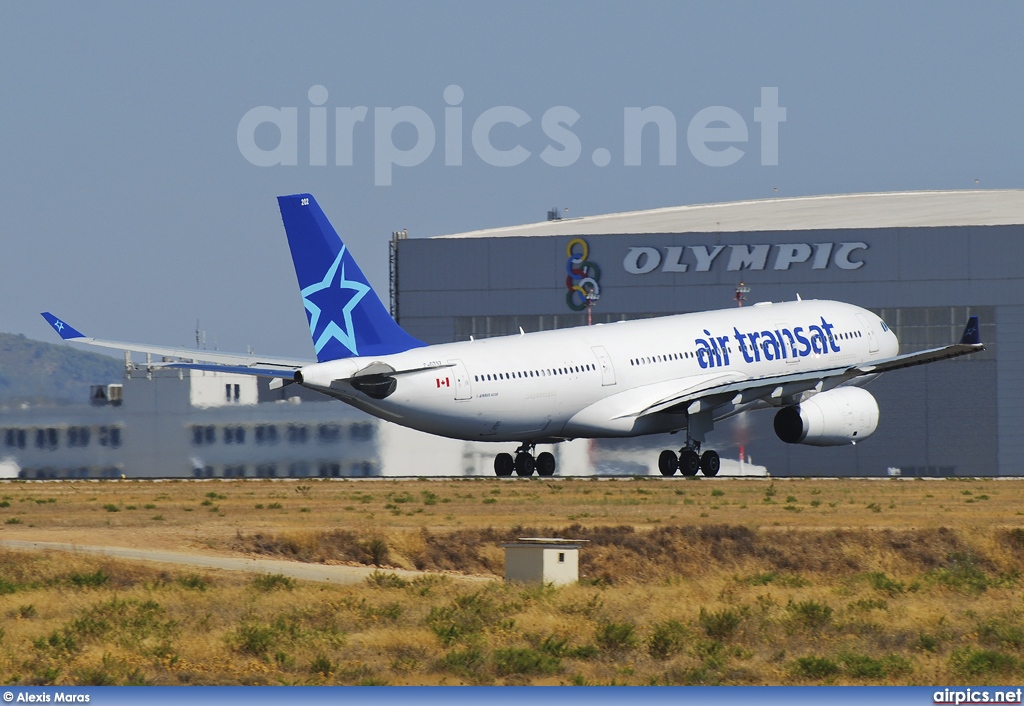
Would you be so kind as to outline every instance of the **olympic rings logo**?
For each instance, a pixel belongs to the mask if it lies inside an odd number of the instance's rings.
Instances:
[[[581,238],[574,238],[567,244],[566,253],[568,257],[566,284],[568,291],[565,299],[568,307],[574,311],[582,311],[596,303],[600,296],[599,282],[601,274],[598,265],[588,259],[589,249],[587,242]]]

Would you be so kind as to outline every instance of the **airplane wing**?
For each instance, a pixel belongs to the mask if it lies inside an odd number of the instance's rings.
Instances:
[[[661,395],[659,400],[652,394],[647,397],[646,406],[624,410],[618,417],[641,416],[658,412],[695,413],[729,404],[736,406],[758,400],[779,403],[782,399],[811,390],[821,391],[825,388],[833,388],[855,378],[948,359],[982,351],[985,347],[980,340],[980,329],[978,316],[971,316],[960,341],[955,344],[897,356],[861,366],[846,366],[829,369],[754,378],[723,380],[719,377],[712,377],[675,395]]]
[[[153,363],[156,367],[183,367],[193,369],[240,373],[270,377],[290,377],[294,371],[313,362],[305,360],[290,359],[202,350],[192,350],[181,347],[174,347],[105,340],[86,336],[66,322],[46,311],[41,315],[65,341],[121,350],[152,354],[164,357],[177,359],[177,362],[164,361]]]

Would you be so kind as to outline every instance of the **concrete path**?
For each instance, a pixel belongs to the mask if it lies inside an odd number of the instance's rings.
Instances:
[[[409,580],[425,575],[430,572],[423,572],[358,566],[311,564],[289,561],[251,558],[238,558],[177,552],[144,550],[105,546],[89,546],[66,543],[11,540],[0,540],[0,547],[18,550],[52,550],[91,553],[123,559],[182,565],[201,568],[283,575],[302,580],[346,584],[359,584],[374,572],[392,573]],[[474,581],[490,581],[489,577],[460,576],[456,578]]]

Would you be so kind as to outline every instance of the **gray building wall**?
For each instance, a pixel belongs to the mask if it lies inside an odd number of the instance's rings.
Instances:
[[[1024,345],[1024,278],[1017,263],[1024,261],[1024,225],[802,230],[764,232],[585,235],[590,260],[600,266],[601,297],[593,311],[595,322],[732,307],[735,288],[741,278],[752,290],[748,300],[836,299],[879,311],[892,326],[894,316],[908,319],[907,327],[895,327],[906,352],[955,341],[969,313],[982,313],[982,335],[990,350],[967,358],[890,373],[873,382],[869,389],[879,402],[882,422],[872,438],[854,447],[822,449],[784,444],[773,435],[771,411],[750,414],[744,430],[735,420],[720,424],[708,441],[726,455],[736,455],[741,435],[747,452],[774,474],[822,475],[843,474],[883,475],[893,466],[911,475],[1018,474],[1024,447]],[[566,306],[567,247],[572,236],[410,239],[398,244],[398,292],[402,327],[429,344],[516,330],[521,324],[526,331],[574,325],[583,320]],[[808,244],[815,254],[822,243],[834,244],[827,267],[814,269],[814,257],[781,268],[777,262],[783,244]],[[765,245],[771,246],[763,269],[729,269],[732,246]],[[632,248],[656,248],[662,261],[654,271],[634,275],[624,266]],[[956,307],[957,325],[913,328],[913,320],[943,307]],[[842,269],[834,258],[840,243],[864,243],[867,247],[851,254],[856,269]],[[646,447],[678,448],[676,437],[638,441],[597,442],[602,445],[634,444],[640,454]],[[707,271],[699,271],[694,247],[712,253],[717,246],[724,246]],[[682,248],[676,269],[685,264],[686,272],[664,271],[669,248]]]
[[[191,403],[188,372],[135,369],[125,378],[121,405],[0,408],[0,461],[10,459],[18,464],[22,478],[108,478],[123,475],[136,478],[159,477],[330,477],[375,476],[381,474],[379,422],[368,415],[316,393],[292,386],[271,392],[263,382],[260,391],[266,401],[259,404],[224,404],[202,408]]]

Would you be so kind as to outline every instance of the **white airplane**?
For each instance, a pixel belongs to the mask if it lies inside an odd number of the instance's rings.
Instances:
[[[409,335],[392,319],[314,198],[307,193],[278,198],[317,357],[313,362],[125,343],[87,337],[49,313],[42,314],[64,340],[177,358],[159,366],[221,371],[271,377],[273,389],[293,383],[326,394],[382,419],[433,434],[464,440],[520,443],[514,454],[498,452],[493,465],[497,476],[553,475],[556,463],[552,453],[533,454],[536,445],[580,438],[626,437],[685,431],[683,447],[660,452],[659,469],[663,475],[716,475],[721,464],[717,452],[701,449],[715,422],[747,410],[774,408],[776,433],[783,442],[825,446],[848,445],[869,437],[877,427],[880,413],[874,397],[860,387],[883,372],[982,351],[978,317],[970,317],[960,343],[901,356],[896,336],[878,316],[864,309],[835,301],[764,302],[747,307],[427,346]]]

